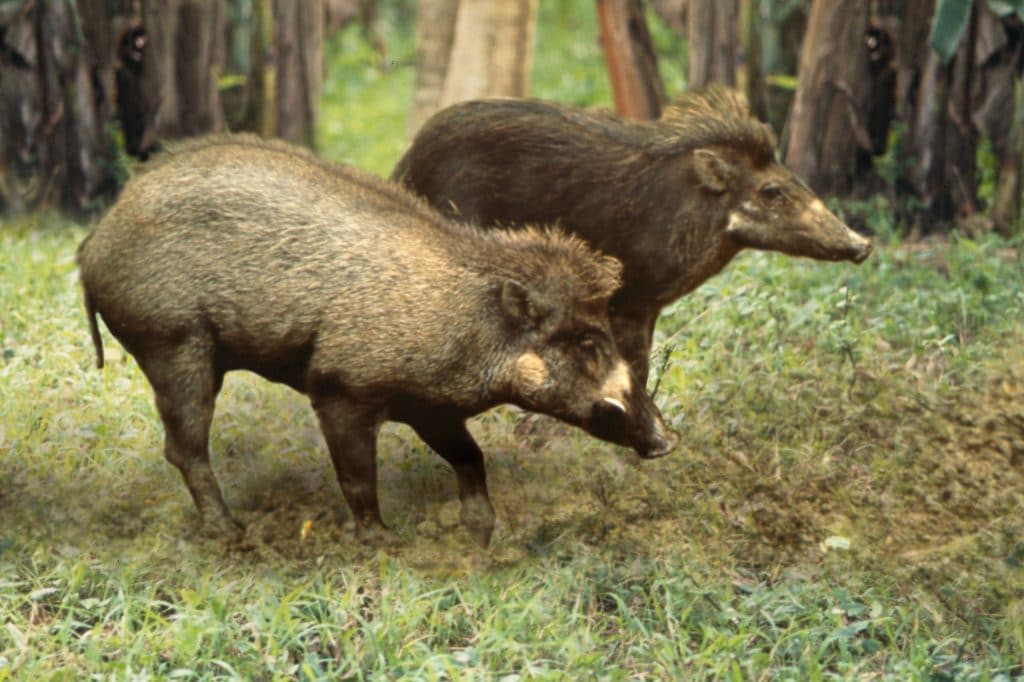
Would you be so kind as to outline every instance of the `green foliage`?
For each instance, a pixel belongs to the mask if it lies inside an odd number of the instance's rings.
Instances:
[[[1024,21],[1024,0],[987,0],[988,7],[994,12],[1002,18],[1011,14],[1015,14]]]
[[[944,63],[949,61],[955,53],[969,21],[972,4],[972,0],[939,0],[937,4],[929,38],[929,43]]]
[[[411,22],[384,20],[378,24],[388,54],[382,55],[365,39],[357,22],[352,22],[330,38],[325,47],[325,77],[317,130],[318,150],[325,157],[353,164],[386,177],[406,147],[405,132],[415,71],[415,52]],[[403,12],[403,7],[388,4],[381,7],[385,20],[393,13]]]
[[[657,17],[653,10],[648,9],[646,17],[659,67],[659,74],[665,89],[666,96],[669,100],[686,89],[689,69],[688,56],[688,44],[686,38],[676,36],[668,26]]]
[[[905,122],[897,121],[890,128],[883,153],[873,158],[873,167],[880,177],[890,190],[894,192],[899,181],[907,176],[907,160],[908,156],[905,143],[907,138]]]
[[[938,0],[928,42],[944,63],[949,61],[956,52],[969,21],[973,2],[969,0]],[[990,10],[1002,17],[1014,13],[1024,21],[1024,0],[986,0]]]
[[[983,137],[978,145],[976,156],[977,171],[978,197],[985,207],[991,208],[997,192],[999,177],[999,161],[992,148],[992,144],[989,138]]]
[[[539,3],[530,89],[530,96],[542,99],[550,99],[578,106],[612,106],[612,97],[603,54],[600,45],[596,12],[593,5],[580,3],[575,0],[550,0]]]

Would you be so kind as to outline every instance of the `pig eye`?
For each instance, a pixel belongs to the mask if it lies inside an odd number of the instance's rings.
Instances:
[[[774,201],[782,196],[782,190],[780,186],[773,184],[766,184],[761,187],[759,191],[762,198],[768,201]]]
[[[577,344],[580,349],[591,356],[596,357],[599,353],[599,343],[597,337],[591,333],[584,333],[577,339]]]

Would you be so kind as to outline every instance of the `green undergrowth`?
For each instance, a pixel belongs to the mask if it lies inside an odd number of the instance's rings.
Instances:
[[[160,457],[162,433],[147,385],[134,363],[106,333],[108,367],[95,370],[72,255],[84,230],[39,217],[0,230],[0,393],[0,680],[96,673],[196,678],[330,679],[373,675],[417,679],[602,677],[817,679],[881,674],[895,679],[1004,679],[1024,673],[1024,537],[1021,519],[1024,459],[1023,266],[1012,243],[964,240],[884,247],[862,266],[821,264],[758,253],[743,254],[723,273],[671,308],[660,322],[654,360],[658,402],[684,439],[679,452],[649,463],[556,422],[503,408],[481,416],[470,425],[484,447],[499,525],[490,550],[477,550],[459,525],[454,474],[404,427],[388,426],[380,440],[381,508],[406,545],[387,551],[359,544],[342,526],[348,516],[306,399],[247,374],[229,376],[219,402],[212,441],[213,462],[230,506],[249,529],[242,549],[205,537],[179,474]]]

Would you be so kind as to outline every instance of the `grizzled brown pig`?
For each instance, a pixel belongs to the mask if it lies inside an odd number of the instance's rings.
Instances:
[[[642,386],[635,386],[611,335],[607,302],[620,282],[620,265],[614,258],[597,255],[579,239],[553,230],[487,231],[450,222],[407,191],[348,167],[332,165],[290,146],[231,136],[202,139],[167,153],[127,184],[120,198],[79,248],[78,259],[94,344],[102,367],[102,346],[95,313],[138,362],[153,388],[166,434],[165,457],[179,469],[205,521],[228,533],[237,532],[208,461],[208,440],[215,399],[226,372],[244,368],[308,394],[324,433],[340,486],[360,530],[383,530],[376,489],[376,436],[384,419],[405,422],[454,467],[458,480],[464,523],[478,543],[487,545],[494,525],[481,452],[465,427],[466,418],[505,402],[552,415],[652,457],[668,453],[679,439],[665,427]]]
[[[472,101],[451,106],[429,119],[391,175],[452,218],[488,225],[556,224],[580,236],[594,247],[623,261],[623,286],[612,298],[612,326],[619,348],[641,382],[646,382],[654,326],[660,310],[720,271],[743,248],[765,249],[825,260],[862,262],[871,251],[871,243],[838,220],[805,184],[775,160],[771,129],[754,118],[740,95],[719,86],[682,95],[658,122],[626,122],[607,112],[586,111],[552,103],[513,99]]]

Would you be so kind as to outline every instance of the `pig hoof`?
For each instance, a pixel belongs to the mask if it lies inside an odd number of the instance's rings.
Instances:
[[[239,523],[229,516],[217,515],[208,515],[204,518],[203,533],[209,537],[223,539],[230,543],[239,543],[245,538],[245,528]]]
[[[486,498],[468,498],[462,503],[461,520],[475,542],[482,548],[487,549],[495,526],[495,517],[493,509]]]
[[[493,531],[493,527],[474,527],[467,524],[466,526],[469,533],[472,538],[482,549],[486,549],[489,545],[491,535]]]
[[[376,526],[366,526],[358,528],[358,536],[360,541],[371,545],[383,547],[398,547],[404,544],[400,536],[389,528],[382,526],[374,525]]]

